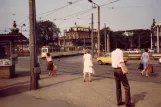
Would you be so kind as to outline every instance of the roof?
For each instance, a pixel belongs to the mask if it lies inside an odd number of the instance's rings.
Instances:
[[[70,28],[82,28],[89,29],[90,27],[83,26],[77,25],[74,26]]]
[[[10,34],[0,34],[0,38],[10,38],[18,40],[27,40],[29,39],[22,34],[23,33],[14,34],[8,33]]]

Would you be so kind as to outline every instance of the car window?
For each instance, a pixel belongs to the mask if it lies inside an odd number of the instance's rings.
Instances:
[[[105,54],[104,57],[108,57],[109,55],[110,54]]]

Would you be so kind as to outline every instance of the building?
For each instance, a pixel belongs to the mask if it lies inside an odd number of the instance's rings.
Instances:
[[[64,48],[64,51],[70,51],[75,50],[81,47],[91,47],[91,28],[89,27],[85,27],[79,26],[75,24],[75,26],[68,28],[70,29],[65,29],[64,32],[64,36],[63,36],[59,38],[59,46],[60,44],[62,51]],[[97,45],[96,43],[97,43],[96,39],[97,41],[97,33],[96,29],[93,30],[94,42],[94,46],[98,46]]]

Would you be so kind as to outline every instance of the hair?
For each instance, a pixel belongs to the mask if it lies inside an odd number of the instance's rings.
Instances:
[[[47,56],[50,56],[50,53],[46,53]]]
[[[85,48],[85,53],[89,53],[89,48]]]
[[[148,48],[145,48],[144,51],[147,52],[148,52]]]

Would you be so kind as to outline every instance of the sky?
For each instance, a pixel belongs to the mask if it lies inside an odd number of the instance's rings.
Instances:
[[[93,0],[97,5],[101,6],[100,9],[100,18],[101,30],[106,22],[106,26],[110,27],[113,31],[123,30],[140,29],[149,29],[152,23],[153,18],[157,22],[161,21],[161,15],[159,11],[161,10],[161,0],[107,0]],[[95,14],[94,15],[94,28],[98,29],[97,28],[98,24],[97,8],[93,9],[92,8],[92,3],[88,2],[88,0],[35,0],[36,2],[36,8],[37,20],[49,20],[54,22],[61,31],[61,35],[63,35],[64,28],[65,29],[67,29],[75,25],[75,21],[77,25],[88,27],[89,25],[90,27],[91,19],[91,13]],[[23,24],[27,25],[22,27],[22,33],[27,37],[29,37],[29,0],[0,0],[0,33],[8,33],[10,28],[12,28],[13,24],[14,19],[15,20],[18,26],[16,26],[20,29]],[[113,3],[110,3],[114,1],[118,1]]]

